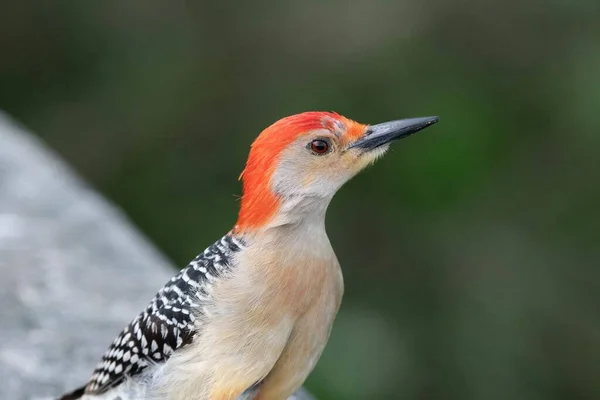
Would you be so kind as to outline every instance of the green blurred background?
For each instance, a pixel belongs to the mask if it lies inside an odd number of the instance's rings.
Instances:
[[[153,242],[181,266],[228,230],[235,221],[241,185],[237,180],[253,137],[279,117],[308,110],[334,110],[366,124],[413,116],[440,115],[440,124],[397,144],[384,159],[349,183],[334,199],[327,217],[328,232],[342,264],[346,281],[346,296],[329,345],[307,385],[320,399],[600,399],[600,390],[600,64],[600,4],[597,0],[419,1],[187,1],[61,1],[4,1],[0,7],[0,106],[35,131],[104,194],[118,204]]]

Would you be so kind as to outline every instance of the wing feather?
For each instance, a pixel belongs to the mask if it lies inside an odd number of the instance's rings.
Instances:
[[[103,356],[85,387],[85,394],[100,394],[118,385],[128,378],[138,375],[148,366],[165,362],[171,354],[194,340],[195,332],[195,315],[202,310],[198,303],[199,299],[208,298],[211,281],[227,272],[232,266],[231,260],[235,253],[244,247],[240,239],[229,234],[210,246],[193,260],[164,286],[155,296],[144,311],[131,321],[115,339]]]

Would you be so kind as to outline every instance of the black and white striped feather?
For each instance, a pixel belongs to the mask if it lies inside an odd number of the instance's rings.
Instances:
[[[243,248],[241,239],[229,234],[210,246],[193,260],[164,286],[156,295],[144,311],[133,320],[117,337],[104,355],[84,389],[84,394],[100,394],[118,385],[126,379],[138,375],[149,366],[166,361],[173,352],[194,340],[195,332],[195,316],[202,312],[202,301],[209,298],[213,281],[231,269],[231,257]]]

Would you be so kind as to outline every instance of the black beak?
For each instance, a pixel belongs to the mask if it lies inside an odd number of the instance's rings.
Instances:
[[[406,137],[423,129],[434,124],[439,121],[439,117],[434,116],[432,117],[412,118],[392,121],[370,126],[367,129],[364,136],[349,146],[349,148],[357,148],[365,150],[372,150],[392,141]]]

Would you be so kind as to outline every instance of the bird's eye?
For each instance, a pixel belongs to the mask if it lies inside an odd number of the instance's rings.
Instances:
[[[315,154],[322,155],[328,152],[330,148],[330,145],[328,141],[321,139],[316,139],[318,140],[313,140],[310,144],[310,148]]]

